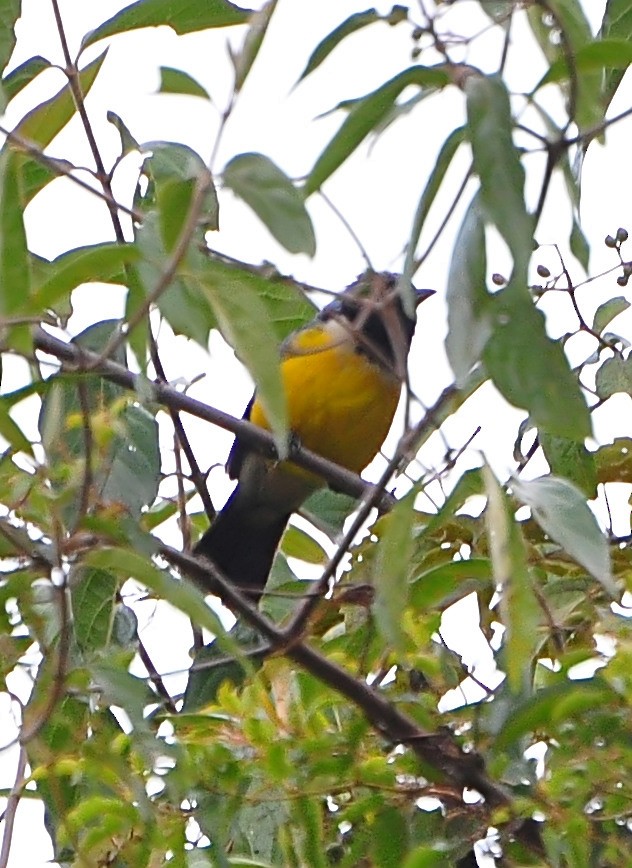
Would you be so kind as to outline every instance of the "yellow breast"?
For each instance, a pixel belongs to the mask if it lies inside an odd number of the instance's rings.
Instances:
[[[282,379],[287,396],[290,428],[304,446],[358,474],[376,455],[388,432],[398,403],[401,387],[399,381],[357,351],[349,333],[334,325],[329,327],[309,328],[297,333],[286,347],[286,355],[281,364]],[[256,399],[251,410],[251,422],[268,428],[265,416]]]

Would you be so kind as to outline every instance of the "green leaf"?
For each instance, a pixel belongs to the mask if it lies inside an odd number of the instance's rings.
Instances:
[[[615,356],[604,361],[604,362],[597,371],[595,379],[596,390],[599,397],[604,400],[617,393],[626,393],[632,395],[632,356],[625,359]]]
[[[155,418],[141,406],[128,405],[118,417],[109,462],[102,467],[99,489],[102,501],[124,504],[130,515],[138,518],[145,507],[149,507],[156,497],[160,480],[161,461],[158,439],[158,427]]]
[[[113,574],[103,570],[78,567],[73,571],[70,581],[72,600],[74,635],[80,649],[84,651],[107,647],[111,639],[117,592],[120,583]]]
[[[15,129],[15,133],[28,141],[37,145],[43,150],[67,124],[72,118],[76,112],[76,105],[69,87],[66,83],[60,91],[48,100],[40,103],[21,120]],[[88,94],[101,68],[107,54],[107,49],[81,70],[78,77],[79,86],[84,97]]]
[[[177,94],[201,97],[210,101],[210,96],[204,87],[188,74],[182,70],[170,67],[161,66],[159,69],[160,75],[160,83],[158,92],[168,94]]]
[[[594,577],[611,596],[617,596],[617,588],[612,579],[608,543],[582,493],[568,481],[550,476],[528,481],[515,479],[511,480],[511,488],[516,497],[530,508],[534,518],[543,530]]]
[[[591,427],[590,416],[577,379],[571,370],[561,344],[551,339],[546,333],[543,315],[528,298],[523,299],[515,293],[508,293],[504,290],[496,295],[498,311],[494,330],[484,350],[483,358],[488,373],[505,399],[516,406],[526,409],[537,427],[549,433],[578,440],[590,435]]]
[[[583,443],[563,437],[557,437],[541,431],[539,438],[545,457],[553,474],[565,478],[575,485],[590,499],[594,499],[597,494],[597,480],[594,454],[588,451]]]
[[[316,247],[315,235],[311,220],[304,204],[303,198],[286,175],[267,157],[261,154],[249,153],[236,156],[226,165],[223,175],[224,185],[250,206],[277,241],[291,253],[305,253],[310,256],[314,255]]]
[[[601,69],[608,67],[626,69],[632,62],[632,46],[629,42],[619,39],[607,39],[591,42],[581,47],[574,56],[574,70],[580,72]],[[568,77],[568,71],[565,59],[561,56],[552,65],[539,84],[536,89],[548,83],[562,80]]]
[[[605,108],[602,98],[602,76],[600,70],[589,69],[583,70],[577,66],[576,59],[585,47],[594,42],[590,25],[579,0],[549,0],[548,10],[538,6],[531,7],[526,14],[533,32],[545,56],[553,66],[560,61],[566,70],[568,58],[572,58],[571,69],[567,71],[567,76],[573,83],[572,87],[562,81],[562,92],[567,97],[568,109],[572,115],[571,120],[576,122],[583,131],[600,123],[603,118]],[[570,98],[574,96],[574,104],[570,104]]]
[[[13,51],[16,43],[15,26],[21,13],[21,4],[20,0],[0,0],[0,70],[5,70]],[[4,112],[6,106],[8,94],[5,89],[3,80],[3,87],[0,93],[0,112]]]
[[[26,235],[23,216],[24,201],[21,175],[16,155],[4,147],[0,153],[0,316],[7,317],[17,313],[31,293],[31,264],[28,252]]]
[[[33,455],[33,450],[31,442],[10,415],[9,411],[10,407],[4,400],[4,397],[0,397],[0,436],[8,443],[11,450],[18,452],[22,451],[28,455]]]
[[[466,136],[464,127],[459,127],[450,134],[444,143],[438,155],[416,209],[413,221],[413,227],[407,245],[405,262],[402,271],[402,283],[406,284],[411,281],[413,276],[415,251],[424,225],[429,212],[456,152]]]
[[[102,546],[87,553],[83,563],[87,566],[117,574],[123,578],[134,578],[192,619],[195,624],[208,630],[223,641],[227,641],[227,635],[218,617],[206,603],[200,591],[187,581],[179,581],[166,571],[155,566],[145,554],[126,549]],[[238,650],[231,644],[222,646],[227,653],[234,653]]]
[[[330,539],[334,540],[343,532],[345,522],[356,505],[356,499],[346,495],[324,488],[312,494],[301,508],[301,513],[319,529],[328,535]]]
[[[269,0],[257,11],[252,13],[248,22],[248,28],[241,48],[235,52],[229,49],[235,72],[234,90],[237,94],[242,88],[258,54],[269,25],[272,15],[276,8],[277,0]]]
[[[25,61],[5,76],[2,80],[2,88],[8,100],[12,99],[25,87],[43,71],[51,67],[51,62],[40,56],[34,56]],[[0,20],[4,20],[4,15],[0,14]]]
[[[408,645],[408,638],[402,622],[402,616],[408,604],[409,584],[409,569],[414,547],[412,531],[415,514],[414,505],[417,492],[413,491],[398,501],[391,513],[380,520],[380,532],[381,536],[372,570],[373,583],[376,593],[373,612],[377,626],[386,643],[398,652],[405,653]]]
[[[214,313],[223,336],[232,347],[255,381],[257,391],[278,450],[281,456],[287,454],[287,440],[288,430],[286,398],[281,379],[279,349],[275,334],[266,307],[248,281],[235,271],[228,280],[218,279],[218,274],[209,268],[191,275],[199,284]]]
[[[581,265],[586,273],[588,271],[590,256],[590,248],[589,243],[582,229],[581,225],[576,217],[574,217],[569,242],[571,252]]]
[[[54,307],[61,301],[67,301],[71,293],[76,287],[89,282],[126,284],[124,265],[138,261],[138,251],[133,244],[102,243],[78,248],[66,252],[50,262],[39,261],[34,273],[32,293],[24,308],[25,312],[39,314]]]
[[[353,13],[321,40],[311,54],[305,67],[298,80],[299,82],[313,72],[345,38],[372,23],[383,20],[374,7],[364,11]]]
[[[238,280],[239,285],[247,285],[250,291],[256,293],[267,309],[267,317],[280,343],[291,333],[313,319],[318,311],[317,307],[307,298],[300,284],[275,272],[266,273],[266,269],[242,267],[238,264],[223,261],[218,258],[210,258],[205,261],[204,270],[212,281],[217,282]]]
[[[485,245],[485,227],[478,193],[468,208],[459,231],[451,259],[447,289],[448,321],[448,332],[445,343],[447,355],[458,386],[462,386],[472,368],[480,359],[485,346],[492,332],[492,309],[493,297],[486,291],[486,275],[487,267]]]
[[[524,200],[524,170],[512,138],[513,122],[508,92],[502,79],[497,76],[472,75],[467,78],[465,88],[467,103],[468,126],[473,155],[474,169],[481,182],[481,205],[488,220],[495,225],[511,252],[514,262],[514,274],[520,277],[526,276],[528,262],[531,254],[533,229],[532,221],[527,213]]]
[[[554,731],[566,720],[581,720],[582,714],[600,706],[610,706],[615,698],[610,687],[602,677],[583,680],[571,680],[540,690],[535,696],[531,696],[518,703],[512,708],[501,729],[495,736],[494,745],[496,750],[502,751],[512,744],[518,743],[526,734],[543,730],[547,732]]]
[[[604,14],[600,33],[601,39],[615,39],[627,42],[632,38],[632,8],[628,0],[608,0]],[[603,88],[604,111],[608,108],[625,74],[625,69],[609,69],[605,69]]]
[[[146,27],[169,26],[179,35],[195,32],[211,28],[229,26],[246,23],[252,10],[240,8],[226,0],[206,0],[202,8],[196,0],[188,0],[175,4],[170,0],[139,0],[123,9],[86,36],[82,44],[84,48],[106,37]]]
[[[286,557],[293,557],[308,563],[321,565],[326,560],[327,556],[325,551],[317,541],[303,530],[291,524],[287,529],[282,540],[282,550]]]
[[[601,334],[604,330],[618,315],[626,310],[630,307],[630,303],[623,296],[614,297],[599,305],[594,315],[592,328],[596,333]]]
[[[529,691],[532,658],[538,639],[539,608],[534,594],[531,577],[527,565],[525,545],[520,528],[511,514],[504,493],[487,465],[483,469],[488,498],[486,522],[495,580],[502,590],[500,604],[503,624],[506,628],[506,637],[504,641],[506,670],[510,689],[515,696]]]
[[[305,183],[305,195],[307,196],[316,191],[350,155],[389,112],[400,93],[409,86],[440,88],[450,83],[447,72],[439,67],[413,66],[394,77],[376,90],[364,97],[355,104],[338,131],[318,158]]]
[[[410,606],[417,611],[430,611],[436,608],[443,610],[465,596],[475,591],[493,589],[492,564],[488,559],[474,558],[468,560],[452,561],[432,568],[414,577],[410,592]]]

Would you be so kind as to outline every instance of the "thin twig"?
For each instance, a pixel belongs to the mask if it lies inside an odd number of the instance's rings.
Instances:
[[[27,756],[25,748],[21,746],[19,752],[15,779],[14,784],[8,797],[6,806],[3,817],[4,821],[4,827],[2,840],[2,844],[0,850],[0,868],[7,868],[13,836],[14,827],[17,809],[21,798],[24,784],[27,764]]]

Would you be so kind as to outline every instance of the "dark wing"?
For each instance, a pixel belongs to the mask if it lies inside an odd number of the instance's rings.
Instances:
[[[240,441],[238,436],[236,436],[226,463],[226,469],[230,479],[238,479],[247,450],[245,446]],[[241,417],[245,420],[250,420],[251,411],[255,398],[254,393]]]

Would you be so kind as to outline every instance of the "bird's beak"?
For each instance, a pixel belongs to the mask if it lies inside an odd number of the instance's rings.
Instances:
[[[417,307],[425,300],[436,294],[436,291],[431,289],[419,289],[415,288],[414,293],[414,299],[415,307]]]

